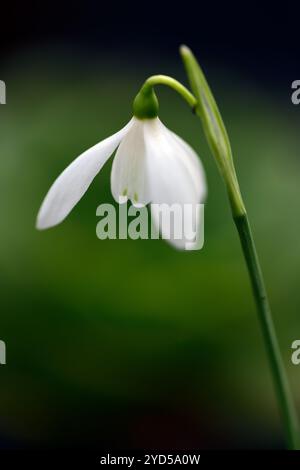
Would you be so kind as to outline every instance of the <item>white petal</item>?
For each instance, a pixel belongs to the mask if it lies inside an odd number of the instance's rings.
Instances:
[[[37,229],[43,229],[58,225],[70,212],[84,194],[90,185],[92,181],[119,144],[121,140],[131,128],[133,120],[131,120],[123,129],[109,137],[87,150],[74,160],[60,175],[55,181],[48,192],[43,202],[37,217]]]
[[[150,197],[148,181],[147,162],[146,157],[144,137],[144,128],[146,120],[140,120],[134,117],[134,122],[131,128],[122,141],[118,149],[113,162],[111,176],[111,188],[114,199],[119,203],[125,203],[129,198],[136,207],[145,205],[150,202]]]
[[[191,217],[183,217],[186,230],[190,227],[194,227],[195,220],[191,215],[196,213],[197,204],[204,202],[206,191],[206,183],[203,169],[199,159],[190,146],[177,136],[166,128],[157,118],[146,122],[144,132],[148,166],[149,170],[149,182],[151,197],[151,201],[156,204],[181,205],[183,215],[185,206],[190,204],[193,209],[190,213]],[[168,239],[175,246],[181,248],[185,248],[188,242],[184,235],[185,229],[182,230],[182,239],[177,239],[168,232],[164,234],[164,227],[159,227],[164,238]],[[151,210],[155,226],[159,225],[159,220],[155,211]]]
[[[177,156],[182,159],[182,161],[185,165],[190,174],[193,181],[198,201],[204,201],[206,197],[207,192],[207,188],[205,174],[201,161],[199,157],[189,144],[186,142],[176,134],[171,131],[164,126],[165,128],[171,135],[182,147],[183,152],[178,152]]]

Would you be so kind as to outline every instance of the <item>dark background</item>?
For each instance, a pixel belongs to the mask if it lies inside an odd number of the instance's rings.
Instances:
[[[73,49],[74,55],[83,49],[88,54],[100,48],[108,53],[116,48],[123,54],[129,54],[131,50],[141,50],[148,54],[173,54],[181,42],[192,45],[195,52],[203,57],[218,61],[231,68],[240,69],[257,80],[264,80],[268,85],[297,75],[299,68],[298,54],[299,48],[299,5],[295,2],[272,3],[266,2],[182,2],[157,1],[149,2],[126,1],[100,2],[88,0],[84,2],[61,2],[51,1],[18,3],[14,2],[3,4],[1,15],[0,48],[2,60],[19,50],[30,47],[51,44],[65,45]]]
[[[275,399],[245,268],[221,181],[196,121],[172,92],[159,89],[162,118],[168,126],[188,141],[201,156],[207,174],[209,194],[205,215],[205,249],[193,254],[179,253],[160,241],[98,241],[95,236],[95,207],[101,202],[111,201],[108,164],[67,220],[57,228],[39,234],[34,227],[37,210],[52,181],[76,155],[121,127],[131,116],[131,101],[144,79],[152,73],[167,73],[186,81],[178,53],[179,44],[187,43],[197,55],[216,94],[232,141],[237,168],[262,258],[285,363],[299,410],[299,371],[290,361],[290,344],[300,336],[299,246],[299,109],[291,104],[291,81],[300,79],[299,8],[288,4],[194,2],[42,2],[6,3],[1,6],[0,50],[0,78],[7,83],[7,105],[0,107],[1,201],[1,301],[0,338],[7,342],[7,365],[0,368],[0,446],[4,448],[85,447],[94,446],[108,449],[283,448],[284,442]]]

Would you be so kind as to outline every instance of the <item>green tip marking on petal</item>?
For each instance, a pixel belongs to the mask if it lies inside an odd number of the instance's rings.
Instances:
[[[125,188],[122,193],[122,196],[126,196],[128,191],[127,188]]]
[[[138,195],[135,191],[134,196],[134,201],[137,202],[138,202]]]

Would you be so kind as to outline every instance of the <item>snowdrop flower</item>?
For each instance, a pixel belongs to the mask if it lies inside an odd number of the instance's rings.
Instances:
[[[44,229],[54,226],[63,221],[85,193],[95,177],[100,171],[111,155],[117,150],[112,166],[111,177],[111,189],[114,199],[119,203],[124,203],[129,199],[136,207],[143,206],[149,203],[158,204],[195,204],[202,203],[205,197],[206,185],[204,173],[200,160],[192,148],[178,136],[167,128],[160,120],[157,115],[158,109],[157,99],[153,91],[138,94],[134,104],[134,115],[127,125],[116,133],[87,150],[74,160],[60,175],[55,181],[48,192],[43,202],[37,217],[37,229]]]

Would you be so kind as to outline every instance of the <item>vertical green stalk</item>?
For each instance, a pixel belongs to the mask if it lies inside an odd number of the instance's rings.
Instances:
[[[294,405],[286,375],[277,338],[263,277],[258,257],[247,214],[233,218],[234,219],[239,235],[252,286],[253,293],[256,304],[259,319],[264,341],[268,356],[278,402],[285,431],[287,444],[289,449],[299,449],[299,433],[296,409]]]
[[[198,103],[195,109],[197,115],[201,120],[208,142],[226,186],[234,221],[237,228],[250,279],[264,341],[268,357],[276,394],[284,428],[288,449],[299,449],[299,431],[297,414],[290,390],[270,309],[268,298],[260,265],[245,206],[241,194],[232,156],[230,144],[226,129],[214,98],[203,73],[196,59],[192,53],[186,46],[182,46],[180,50],[192,91]]]

